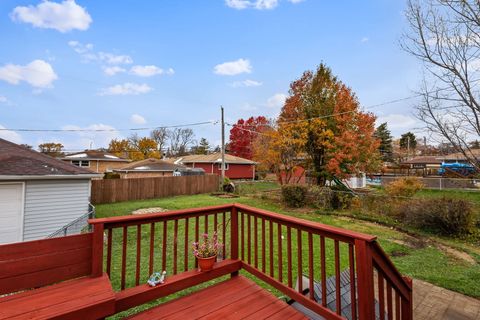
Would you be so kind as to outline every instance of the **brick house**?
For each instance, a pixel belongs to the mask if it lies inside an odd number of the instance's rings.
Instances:
[[[127,164],[131,162],[131,160],[114,155],[107,152],[95,150],[84,150],[86,151],[75,153],[69,154],[61,158],[61,160],[65,161],[77,166],[89,169],[90,170],[99,173],[111,172],[114,169],[118,169],[123,167]]]

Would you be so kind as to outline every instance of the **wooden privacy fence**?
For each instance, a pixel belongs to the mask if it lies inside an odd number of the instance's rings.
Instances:
[[[110,203],[133,200],[140,200],[158,198],[182,195],[188,195],[213,192],[218,190],[219,182],[219,175],[204,175],[202,176],[174,176],[150,178],[116,179],[93,180],[91,188],[91,203],[96,204]]]

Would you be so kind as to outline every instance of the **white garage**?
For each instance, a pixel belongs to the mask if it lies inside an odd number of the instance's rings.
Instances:
[[[0,244],[31,240],[41,239],[53,234],[75,221],[85,221],[90,211],[89,203],[91,179],[102,177],[94,172],[68,163],[1,139],[0,140]]]
[[[16,242],[23,240],[23,223],[24,201],[24,183],[0,183],[0,244]]]

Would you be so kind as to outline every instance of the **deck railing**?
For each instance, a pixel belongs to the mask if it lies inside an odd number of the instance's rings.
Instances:
[[[375,237],[238,204],[234,204],[160,213],[89,220],[94,226],[92,271],[96,273],[108,272],[114,288],[118,291],[117,312],[227,274],[235,275],[242,268],[314,312],[328,319],[397,319],[412,319],[412,282],[400,274],[378,244]],[[202,233],[212,234],[215,230],[225,248],[218,258],[219,262],[212,272],[198,273],[196,262],[191,252],[191,243],[198,240]],[[165,285],[151,290],[141,286],[152,272],[167,270],[169,279]],[[334,285],[332,289],[328,282],[333,280]]]

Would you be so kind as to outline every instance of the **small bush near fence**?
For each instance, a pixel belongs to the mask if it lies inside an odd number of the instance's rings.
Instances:
[[[416,199],[403,202],[398,209],[398,213],[400,218],[405,224],[430,231],[438,232],[445,235],[467,235],[473,233],[475,227],[476,219],[471,203],[463,199],[454,199],[445,197],[438,199]]]
[[[389,196],[400,197],[411,197],[424,188],[424,185],[419,178],[415,177],[404,177],[394,181],[390,183],[385,187],[385,191]]]
[[[282,199],[288,206],[297,208],[305,206],[306,204],[307,189],[305,186],[299,185],[286,185],[282,186]]]

